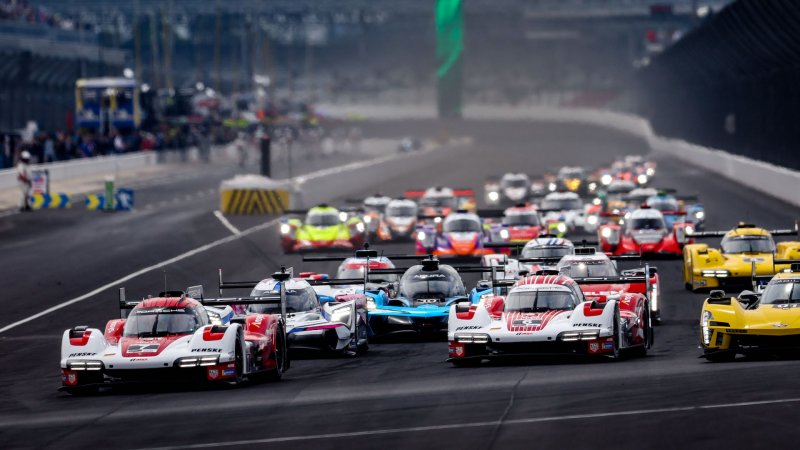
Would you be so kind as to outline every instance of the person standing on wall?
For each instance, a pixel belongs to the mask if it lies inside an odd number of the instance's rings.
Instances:
[[[17,162],[16,169],[17,177],[22,196],[20,210],[23,211],[31,211],[30,202],[30,194],[32,182],[31,179],[30,160],[31,156],[29,152],[26,150],[21,152],[19,161]]]

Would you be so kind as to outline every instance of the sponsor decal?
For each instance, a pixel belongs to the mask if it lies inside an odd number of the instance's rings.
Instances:
[[[437,273],[433,274],[417,274],[412,277],[416,279],[427,280],[425,279],[439,278],[443,279],[446,278],[446,275],[440,273]]]
[[[134,309],[132,313],[134,315],[140,315],[163,314],[174,314],[187,313],[191,312],[186,308],[166,307],[155,307],[151,308],[146,308]]]
[[[191,349],[191,352],[216,353],[222,353],[222,349],[220,348],[197,348],[195,349]]]
[[[465,330],[474,330],[479,329],[482,327],[480,326],[460,326],[456,328],[456,331]]]
[[[209,369],[208,372],[208,377],[211,379],[217,379],[219,376],[219,370],[217,369]]]
[[[233,369],[226,369],[222,371],[223,376],[231,376],[235,375],[235,370]]]
[[[542,319],[518,319],[513,321],[512,322],[512,327],[536,327],[542,324]]]
[[[776,322],[778,323],[773,323],[772,326],[778,328],[783,328],[788,327],[788,324],[784,323]]]
[[[695,280],[694,283],[695,286],[705,286],[707,282],[706,281],[705,279],[701,279],[699,280]]]
[[[105,357],[109,357],[114,356],[117,354],[115,353],[109,353],[102,355]]]
[[[737,329],[729,328],[725,330],[725,332],[730,333],[735,333],[746,334],[748,331],[745,329]]]
[[[460,357],[464,356],[464,347],[461,345],[456,345],[455,348],[455,354]]]
[[[778,309],[787,309],[800,308],[800,303],[793,303],[789,304],[779,304],[773,305],[773,308]]]
[[[596,353],[599,349],[599,344],[595,342],[591,342],[589,345],[589,351],[592,353]]]
[[[576,327],[592,327],[599,328],[603,326],[602,324],[596,323],[577,323],[573,325]]]
[[[427,304],[433,304],[438,302],[440,300],[437,298],[418,298],[416,301],[420,303]]]
[[[76,357],[91,356],[95,355],[95,353],[89,352],[81,352],[79,353],[73,353],[69,354],[68,358]]]
[[[603,349],[608,350],[612,350],[613,348],[613,342],[604,342],[603,345]]]
[[[160,344],[133,344],[128,346],[127,351],[129,353],[157,353],[160,346]]]
[[[77,383],[77,378],[76,374],[72,373],[71,373],[67,375],[66,379],[67,383],[72,385]]]
[[[148,361],[148,358],[131,358],[129,361],[133,362],[136,361]]]

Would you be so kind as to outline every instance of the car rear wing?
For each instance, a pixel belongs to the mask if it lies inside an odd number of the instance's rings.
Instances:
[[[156,297],[176,297],[181,298],[189,297],[199,301],[203,298],[203,289],[202,285],[197,285],[188,287],[187,287],[185,291],[163,291],[158,293]],[[144,299],[136,301],[126,300],[126,287],[120,287],[118,293],[118,304],[120,311],[121,318],[126,318],[130,310],[131,310],[141,303]]]
[[[778,229],[768,230],[768,233],[774,236],[800,236],[800,224],[796,221],[793,229]],[[709,231],[695,232],[686,236],[692,238],[721,237],[725,236],[730,230],[724,231]],[[744,228],[757,228],[757,225],[748,223],[741,222],[733,229]]]
[[[285,282],[278,283],[279,287],[279,295],[236,297],[223,297],[221,293],[223,289],[235,289],[253,286],[259,282],[253,284],[250,282],[233,282],[223,283],[222,278],[222,271],[220,268],[219,273],[219,282],[220,297],[216,298],[202,298],[198,301],[205,305],[239,305],[262,304],[279,304],[281,308],[281,317],[284,324],[286,323],[286,303]],[[291,267],[287,270],[283,265],[279,271],[275,273],[270,277],[278,281],[286,281],[292,278],[293,271]]]

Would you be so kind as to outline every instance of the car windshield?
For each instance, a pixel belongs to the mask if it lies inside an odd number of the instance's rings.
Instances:
[[[572,254],[572,248],[567,246],[539,246],[535,247],[525,247],[522,252],[522,258],[559,258],[565,255]]]
[[[727,237],[723,239],[721,244],[723,253],[731,254],[742,253],[771,253],[775,251],[775,245],[771,237],[767,236],[737,236],[733,237]]]
[[[324,227],[339,225],[341,221],[338,213],[334,212],[327,212],[325,213],[317,213],[309,214],[306,219],[306,224],[311,226]]]
[[[293,313],[311,311],[319,306],[319,302],[315,292],[311,287],[299,289],[290,289],[286,290],[286,313]],[[255,304],[248,305],[247,311],[251,313],[268,314],[281,313],[281,307],[279,303]],[[251,297],[259,297],[264,296],[277,297],[280,292],[269,290],[252,290]]]
[[[416,266],[411,268],[401,277],[400,284],[400,295],[409,299],[430,298],[434,298],[445,299],[465,295],[465,287],[459,275],[454,269],[442,266],[438,271],[426,271],[422,270],[422,266]]]
[[[480,223],[474,220],[465,218],[463,219],[456,219],[450,220],[445,222],[444,229],[445,232],[481,232],[481,227]]]
[[[518,179],[509,179],[503,180],[502,185],[505,188],[523,188],[528,186],[529,181],[525,179]]]
[[[581,171],[576,170],[572,171],[566,171],[561,173],[560,177],[564,179],[569,179],[582,178],[583,176],[583,172]]]
[[[124,324],[123,336],[130,337],[150,337],[180,334],[190,334],[197,330],[202,324],[199,314],[191,307],[154,307],[150,308],[134,308]]]
[[[577,210],[582,208],[582,203],[580,199],[574,198],[572,199],[544,199],[541,205],[541,208],[547,210]]]
[[[573,278],[618,276],[616,267],[609,261],[574,261],[563,261],[558,265],[558,269],[564,274]]]
[[[629,223],[629,229],[634,230],[661,230],[666,228],[663,218],[633,218]]]
[[[430,196],[421,198],[419,204],[424,207],[444,207],[455,208],[457,205],[457,199],[453,196]]]
[[[539,217],[537,213],[523,213],[521,214],[510,214],[506,215],[503,219],[503,223],[507,225],[514,226],[525,225],[532,226],[536,226],[540,224]]]
[[[505,311],[523,312],[525,313],[542,312],[554,310],[571,310],[575,308],[576,303],[571,293],[559,290],[537,290],[533,291],[513,292],[508,295],[506,300]]]
[[[680,208],[676,200],[668,199],[662,200],[652,200],[647,203],[652,208],[661,211],[678,211]]]
[[[798,280],[784,279],[774,280],[769,283],[762,294],[760,301],[761,304],[781,304],[800,303],[800,283]]]
[[[392,217],[413,217],[417,215],[417,209],[412,206],[389,206],[386,211],[386,215]]]

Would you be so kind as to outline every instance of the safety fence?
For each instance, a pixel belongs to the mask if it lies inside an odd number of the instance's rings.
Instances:
[[[656,133],[715,148],[723,148],[732,153],[794,169],[800,169],[800,129],[797,125],[800,109],[800,2],[793,0],[739,0],[712,16],[641,70],[635,90],[639,114],[649,119]]]

